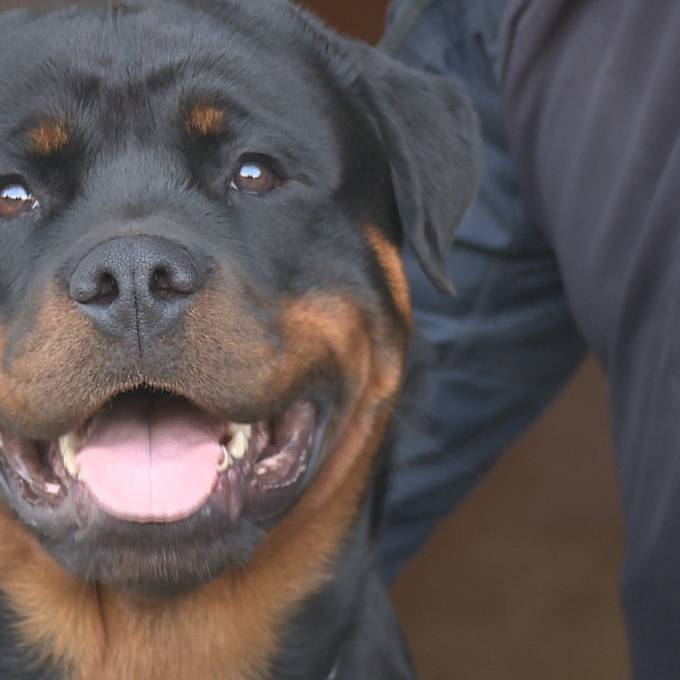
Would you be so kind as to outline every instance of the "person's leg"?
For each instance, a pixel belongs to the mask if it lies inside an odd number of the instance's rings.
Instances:
[[[574,316],[603,365],[610,384],[615,446],[620,477],[626,541],[622,578],[623,605],[629,629],[635,677],[641,680],[677,680],[680,676],[680,254],[680,98],[677,91],[680,80],[680,4],[675,0],[593,0],[579,3],[568,0],[523,0],[508,27],[502,69],[504,98],[510,140],[526,194],[554,246]]]
[[[386,523],[382,546],[387,575],[391,578],[427,537],[434,523],[459,503],[508,444],[534,419],[573,371],[584,354],[584,346],[567,309],[556,263],[544,238],[525,213],[507,146],[499,87],[494,73],[497,38],[505,4],[502,0],[412,0],[393,4],[384,46],[409,65],[458,80],[473,100],[481,119],[484,138],[484,171],[479,198],[464,220],[449,258],[450,273],[458,294],[452,299],[435,292],[407,251],[404,255],[411,286],[417,330],[427,345],[421,354],[416,346],[416,369],[425,372],[425,386],[412,392],[407,388],[395,414],[396,440],[394,470],[387,499]]]

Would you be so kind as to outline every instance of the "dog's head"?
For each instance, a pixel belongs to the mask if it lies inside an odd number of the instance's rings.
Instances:
[[[444,258],[455,226],[476,185],[475,122],[466,102],[445,82],[416,74],[366,47],[339,38],[284,2],[217,0],[157,2],[146,0],[114,8],[68,8],[46,14],[10,13],[0,17],[0,487],[6,504],[70,573],[125,589],[162,593],[190,587],[251,558],[261,542],[296,511],[302,524],[338,492],[358,464],[367,470],[400,380],[410,321],[408,293],[397,250],[405,237],[435,284],[445,288]]]

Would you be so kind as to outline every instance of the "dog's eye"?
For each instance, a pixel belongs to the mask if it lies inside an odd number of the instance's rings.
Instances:
[[[231,188],[243,193],[257,195],[262,195],[268,193],[282,184],[282,180],[262,157],[241,159],[236,170],[231,179]]]
[[[38,207],[38,202],[27,187],[18,181],[11,181],[4,184],[0,184],[0,217],[11,218],[32,210]]]

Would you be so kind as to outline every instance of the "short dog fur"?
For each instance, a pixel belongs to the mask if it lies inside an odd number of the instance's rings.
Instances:
[[[372,554],[381,490],[390,467],[379,448],[402,377],[411,321],[409,294],[398,251],[406,241],[435,286],[448,291],[445,258],[454,229],[476,188],[478,151],[476,120],[465,99],[447,82],[406,69],[371,47],[337,36],[305,12],[281,0],[135,0],[0,13],[0,439],[0,677],[4,679],[386,680],[414,676]],[[201,466],[172,439],[176,432],[200,438]]]

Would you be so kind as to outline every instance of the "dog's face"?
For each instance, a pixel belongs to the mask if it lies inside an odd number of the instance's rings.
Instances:
[[[396,251],[404,234],[435,281],[442,281],[441,260],[453,227],[474,185],[473,150],[465,139],[473,119],[455,94],[355,45],[339,40],[282,2],[136,2],[115,11],[71,9],[45,15],[9,14],[0,19],[0,382],[1,490],[6,503],[68,571],[81,577],[143,592],[168,593],[196,585],[233,566],[246,564],[260,544],[307,495],[322,501],[338,491],[357,460],[371,456],[399,383],[409,324],[408,294]]]

